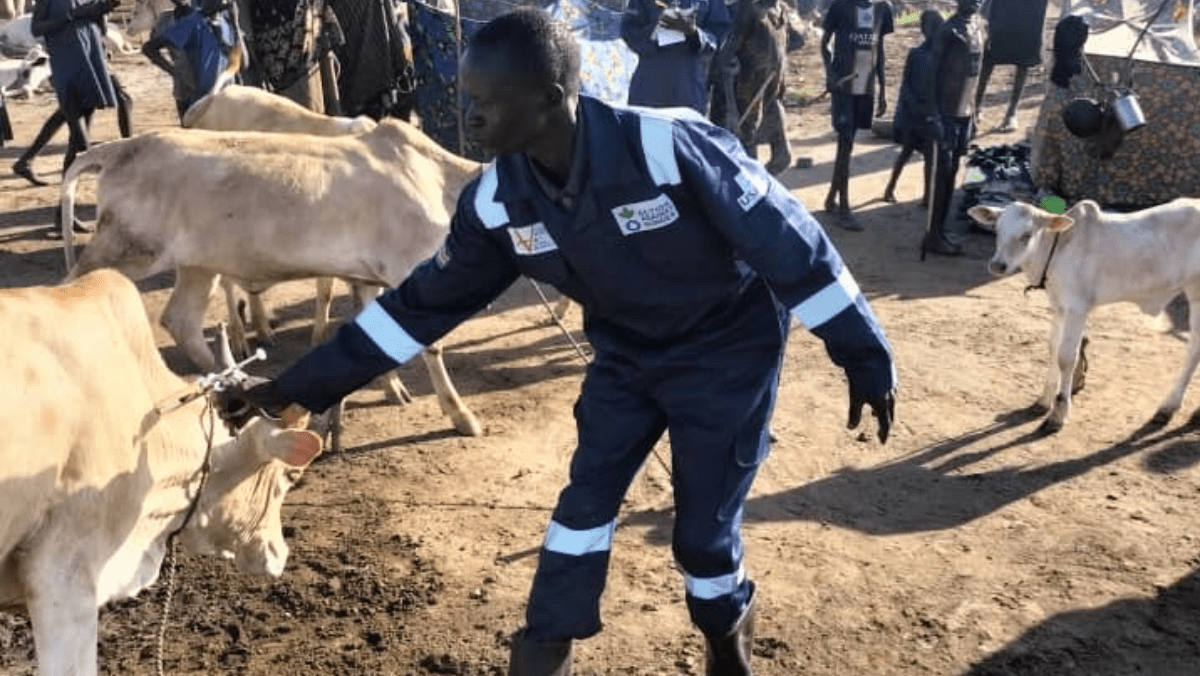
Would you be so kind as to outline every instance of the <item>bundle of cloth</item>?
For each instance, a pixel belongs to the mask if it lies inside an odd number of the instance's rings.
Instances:
[[[1034,202],[1039,190],[1033,181],[1030,159],[1032,146],[1026,142],[985,147],[972,146],[967,162],[967,171],[961,203],[962,217],[976,229],[983,229],[974,219],[965,216],[967,210],[978,205],[1001,208],[1013,201]]]

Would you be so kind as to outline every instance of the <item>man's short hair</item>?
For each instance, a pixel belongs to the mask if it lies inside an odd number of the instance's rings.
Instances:
[[[510,72],[545,78],[547,82],[561,85],[568,94],[578,94],[580,86],[580,53],[578,44],[567,25],[551,18],[549,14],[538,8],[528,7],[500,16],[484,25],[469,42],[469,47],[492,51],[504,60],[503,67]]]

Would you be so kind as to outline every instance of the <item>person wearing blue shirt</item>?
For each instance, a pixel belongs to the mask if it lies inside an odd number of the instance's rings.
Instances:
[[[191,105],[214,89],[220,76],[229,65],[229,51],[233,44],[233,34],[225,13],[229,6],[224,0],[203,0],[199,13],[185,0],[175,0],[174,23],[153,36],[143,45],[142,51],[153,63],[175,78],[177,69],[190,70],[190,78],[183,77],[194,86],[189,95],[176,101],[180,118]],[[186,55],[186,63],[169,60],[163,56],[163,49],[169,50]]]
[[[465,128],[497,157],[462,193],[442,247],[407,278],[278,377],[232,394],[225,409],[256,408],[294,422],[307,411],[319,412],[413,356],[492,302],[522,274],[553,285],[583,306],[585,332],[594,350],[575,409],[579,441],[543,543],[522,628],[513,639],[509,673],[514,676],[564,676],[570,673],[572,643],[601,631],[600,608],[618,511],[627,489],[658,439],[669,429],[676,508],[672,550],[682,571],[689,617],[707,639],[709,676],[748,675],[757,592],[743,561],[741,530],[744,503],[758,468],[769,452],[768,423],[774,405],[790,319],[796,317],[821,340],[850,383],[849,427],[858,426],[864,406],[870,406],[884,442],[893,422],[896,381],[890,345],[853,276],[822,229],[792,194],[746,154],[737,137],[688,110],[664,111],[618,108],[579,94],[579,48],[568,28],[537,9],[524,9],[492,20],[469,41],[461,68],[463,88],[470,100]]]
[[[672,0],[670,4],[656,0],[629,0],[621,24],[621,37],[637,56],[638,62],[630,81],[628,99],[630,105],[650,107],[688,107],[706,115],[709,101],[709,70],[712,59],[732,22],[724,0]]]

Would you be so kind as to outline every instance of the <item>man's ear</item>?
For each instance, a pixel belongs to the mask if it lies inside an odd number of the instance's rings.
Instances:
[[[549,107],[557,107],[562,104],[566,96],[565,90],[561,84],[555,83],[551,83],[546,91],[546,102]]]

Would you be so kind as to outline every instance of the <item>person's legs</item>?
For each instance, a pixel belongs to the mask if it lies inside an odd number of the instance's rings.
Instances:
[[[127,90],[123,87],[114,73],[110,77],[113,88],[116,95],[116,106],[119,131],[122,138],[130,138],[133,133],[132,113],[133,101]]]
[[[590,366],[575,411],[580,442],[571,461],[570,482],[561,493],[541,549],[526,612],[526,627],[514,638],[510,674],[517,676],[549,676],[560,673],[570,659],[570,640],[590,637],[601,629],[599,603],[604,587],[618,511],[627,489],[647,455],[666,428],[666,417],[641,389],[638,368],[627,361],[600,355]]]
[[[909,160],[915,148],[911,143],[906,142],[902,147],[900,152],[894,164],[891,175],[884,191],[883,198],[885,202],[893,203],[897,202],[894,192],[896,185],[901,174],[902,170]]]
[[[974,112],[974,120],[976,127],[979,124],[983,99],[986,91],[987,86],[994,69],[994,64],[991,59],[990,54],[985,51],[981,63],[981,68],[976,90]]]
[[[1028,70],[1028,66],[1020,65],[1015,67],[1014,80],[1010,99],[1003,123],[999,131],[1008,132],[1017,130],[1016,110],[1022,95],[1027,77]]]
[[[12,171],[36,186],[44,186],[48,184],[37,176],[34,172],[31,165],[33,159],[49,142],[58,131],[66,123],[66,118],[61,108],[57,108],[46,120],[32,143],[12,165]]]
[[[680,364],[676,375],[665,379],[655,396],[668,415],[672,454],[672,481],[675,494],[675,522],[672,551],[683,574],[690,618],[708,641],[708,674],[715,676],[742,676],[750,674],[750,643],[752,639],[755,587],[744,567],[741,527],[744,504],[758,469],[769,453],[768,425],[774,405],[787,330],[787,316],[774,307],[765,285],[747,292],[744,310],[730,320],[731,328],[717,339],[722,345],[704,352],[703,358]]]
[[[960,255],[964,253],[962,246],[947,235],[945,228],[954,191],[958,163],[963,154],[965,140],[964,136],[970,133],[970,123],[943,116],[943,138],[937,145],[937,163],[936,172],[933,178],[933,192],[931,199],[930,229],[923,244],[925,251],[946,255]]]
[[[786,135],[785,112],[780,97],[776,96],[764,103],[763,133],[767,139],[770,147],[770,158],[766,166],[768,172],[775,176],[790,167],[792,163],[792,155],[790,145]]]

